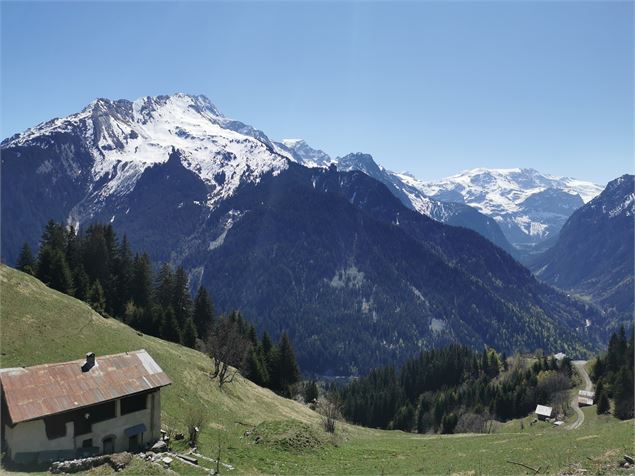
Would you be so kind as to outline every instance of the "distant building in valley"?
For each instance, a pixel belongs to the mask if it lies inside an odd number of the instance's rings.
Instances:
[[[581,390],[579,390],[577,400],[579,405],[584,406],[590,406],[594,404],[594,402],[595,392],[591,391]]]
[[[145,350],[95,357],[94,353],[87,354],[85,360],[40,365],[24,368],[0,369],[0,379],[2,402],[2,422],[1,431],[3,450],[11,460],[17,463],[45,462],[104,453],[141,450],[159,439],[161,427],[160,389],[172,383],[169,378]]]
[[[552,418],[554,413],[553,408],[548,406],[541,405],[537,405],[535,412],[535,414],[539,420],[544,420],[548,418]]]

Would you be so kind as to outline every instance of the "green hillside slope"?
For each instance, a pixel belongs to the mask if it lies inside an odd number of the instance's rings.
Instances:
[[[493,434],[475,435],[423,436],[394,431],[378,431],[340,424],[335,438],[321,431],[319,417],[305,406],[280,397],[243,379],[236,380],[221,391],[206,375],[211,361],[199,352],[143,335],[113,319],[105,319],[77,300],[49,289],[36,279],[7,267],[0,265],[0,365],[4,367],[23,366],[81,358],[89,350],[101,355],[145,348],[174,381],[173,385],[163,390],[162,406],[163,422],[184,432],[184,416],[190,406],[204,407],[209,418],[201,437],[199,451],[210,458],[216,454],[219,435],[221,440],[223,462],[231,464],[234,469],[221,468],[224,474],[276,473],[281,474],[375,474],[383,473],[470,474],[525,474],[524,468],[506,462],[511,460],[542,468],[541,472],[555,473],[576,463],[595,472],[602,460],[613,461],[624,453],[632,453],[632,421],[620,422],[610,417],[596,417],[594,408],[584,409],[587,417],[581,429],[569,432],[543,423],[531,426],[526,419],[522,429],[519,422],[510,422]],[[160,470],[137,460],[124,474],[153,474]],[[178,473],[205,474],[203,469],[175,464]],[[102,467],[93,474],[104,474],[110,471]],[[201,459],[202,464],[210,468],[214,463]]]

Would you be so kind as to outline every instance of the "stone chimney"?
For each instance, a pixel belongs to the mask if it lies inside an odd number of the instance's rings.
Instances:
[[[81,366],[82,372],[87,372],[94,367],[96,363],[95,354],[94,352],[87,352],[85,358],[86,358],[85,363]]]

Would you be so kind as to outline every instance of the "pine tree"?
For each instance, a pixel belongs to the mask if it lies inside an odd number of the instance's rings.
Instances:
[[[181,337],[181,341],[182,345],[192,348],[195,348],[197,336],[196,328],[192,318],[188,318],[185,323],[182,330]]]
[[[610,407],[609,400],[607,394],[605,390],[603,390],[599,393],[599,397],[597,403],[596,411],[598,415],[605,414],[609,413]]]
[[[164,263],[161,267],[156,278],[155,289],[156,302],[162,307],[165,308],[172,306],[174,291],[174,274],[169,263]]]
[[[136,255],[133,264],[132,297],[133,302],[138,306],[144,308],[148,308],[152,303],[152,274],[149,256],[145,253],[142,255]]]
[[[50,219],[43,232],[40,242],[40,250],[47,247],[63,252],[65,252],[66,244],[66,232],[63,225],[57,223]]]
[[[598,356],[592,370],[592,378],[595,380],[599,380],[605,375],[606,367],[605,359],[604,358],[603,360],[601,356]]]
[[[615,372],[619,371],[620,367],[626,360],[626,350],[627,344],[624,327],[621,325],[619,332],[612,335],[609,342],[607,357],[607,366],[609,371]]]
[[[39,250],[38,254],[36,270],[36,276],[39,280],[48,285],[52,279],[52,275],[54,271],[54,249],[50,246],[45,246]]]
[[[136,329],[140,329],[141,323],[141,315],[142,311],[130,300],[126,305],[125,310],[122,317],[124,322],[131,327]]]
[[[416,414],[416,429],[418,433],[425,433],[428,429],[428,417],[431,407],[431,403],[429,399],[424,396],[426,395],[420,395],[417,407]]]
[[[408,402],[399,408],[389,426],[390,429],[396,429],[409,432],[411,431],[415,423],[415,410],[413,406]]]
[[[602,379],[601,379],[597,382],[595,390],[595,394],[599,396],[604,390],[604,383]]]
[[[315,380],[311,380],[306,384],[304,394],[304,399],[305,403],[311,403],[318,399],[319,394],[317,385]]]
[[[84,270],[83,265],[79,264],[73,273],[74,292],[74,296],[78,299],[87,303],[90,289],[90,285],[88,276]]]
[[[113,312],[116,316],[120,316],[125,312],[127,303],[131,300],[131,289],[133,277],[133,259],[128,240],[126,235],[124,235],[120,246],[117,251],[113,266],[114,282]]]
[[[199,287],[194,304],[193,318],[197,331],[199,337],[203,338],[208,334],[209,330],[213,325],[214,315],[214,310],[212,302],[205,287]]]
[[[626,364],[620,369],[615,378],[613,385],[613,395],[615,406],[614,414],[618,418],[624,420],[633,418],[634,414],[634,406],[633,373],[631,369],[630,372]]]
[[[140,310],[139,317],[139,330],[147,334],[158,337],[161,337],[161,325],[163,321],[163,312],[161,307],[154,304],[152,304]]]
[[[160,327],[160,337],[165,340],[178,343],[181,341],[181,333],[179,325],[174,312],[171,307],[167,307],[169,308],[164,309],[162,321]]]
[[[66,294],[72,295],[73,289],[73,284],[72,275],[67,263],[63,252],[47,245],[40,253],[38,258],[37,275],[39,279],[50,287]]]
[[[97,312],[102,313],[105,311],[105,300],[106,302],[104,291],[99,280],[96,280],[91,287],[89,292],[88,301],[92,308],[96,310]]]
[[[74,273],[76,268],[83,264],[82,261],[82,241],[80,237],[76,232],[74,228],[71,226],[68,231],[66,235],[66,242],[65,255],[69,266]]]
[[[260,386],[266,387],[270,384],[268,371],[262,347],[260,346],[255,346],[250,349],[246,360],[244,374],[248,379]]]
[[[295,355],[289,340],[288,334],[284,332],[281,337],[277,352],[277,356],[275,364],[275,370],[276,386],[279,391],[288,396],[290,386],[298,382],[300,378],[300,374]]]
[[[30,247],[26,241],[22,248],[16,264],[17,269],[26,273],[33,275],[35,274],[35,269],[36,265],[35,260]]]
[[[262,341],[262,345],[264,353],[268,356],[271,352],[273,347],[273,344],[271,339],[267,331],[264,331],[263,334]]]
[[[86,232],[86,235],[83,241],[83,261],[85,269],[91,281],[99,280],[104,289],[108,284],[111,278],[111,257],[109,247],[105,235],[103,225],[94,224],[89,226]]]
[[[176,271],[174,279],[174,286],[172,300],[172,304],[175,314],[176,319],[180,326],[184,326],[186,321],[191,317],[192,311],[192,302],[189,289],[187,273],[183,267],[179,266]]]

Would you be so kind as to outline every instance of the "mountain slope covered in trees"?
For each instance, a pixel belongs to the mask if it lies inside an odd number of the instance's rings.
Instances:
[[[536,259],[532,266],[539,279],[565,290],[587,296],[605,308],[611,321],[616,327],[619,322],[631,322],[633,318],[634,255],[635,176],[625,175],[610,182],[601,194],[574,213],[563,227],[555,244]]]
[[[349,376],[391,361],[402,361],[422,349],[457,342],[477,347],[487,344],[508,352],[533,349],[562,350],[575,356],[595,347],[602,336],[602,320],[595,310],[539,283],[507,253],[471,230],[443,225],[407,207],[382,183],[359,171],[345,172],[332,168],[308,168],[295,163],[286,151],[253,128],[224,117],[205,98],[176,95],[172,97],[143,98],[135,102],[98,100],[77,115],[48,122],[2,143],[2,242],[4,259],[15,259],[24,240],[34,248],[42,226],[50,218],[86,229],[91,223],[110,223],[153,261],[170,263],[173,269],[182,266],[193,289],[202,285],[209,290],[220,313],[241,309],[259,332],[267,330],[276,341],[286,331],[296,349],[302,371]],[[9,204],[16,204],[28,213],[17,213]]]
[[[239,301],[243,310],[260,326],[275,334],[287,329],[297,349],[302,370],[334,374],[355,373],[391,360],[400,361],[419,349],[457,341],[480,347],[484,342],[510,352],[520,348],[568,348],[573,353],[580,353],[579,342],[593,343],[596,328],[584,329],[584,319],[597,316],[592,309],[540,284],[510,256],[471,230],[445,226],[403,206],[383,185],[358,172],[345,173],[292,166],[278,177],[265,177],[259,185],[246,187],[222,205],[216,213],[221,217],[233,213],[232,226],[221,233],[222,245],[210,249],[208,240],[190,248],[183,264],[193,267],[202,264],[201,281],[211,289],[220,307]]]
[[[275,345],[265,331],[260,341],[253,325],[236,310],[226,315],[217,316],[206,288],[199,287],[194,300],[190,293],[188,276],[181,265],[175,270],[166,262],[156,269],[146,252],[133,255],[126,235],[120,241],[111,225],[92,224],[85,231],[78,233],[50,220],[43,232],[36,257],[25,242],[18,260],[18,269],[35,276],[52,288],[86,302],[96,311],[105,316],[114,316],[134,328],[150,335],[208,352],[214,363],[213,374],[221,387],[236,375],[228,366],[236,368],[257,384],[283,394],[288,394],[290,385],[296,384],[300,377],[295,355],[287,334],[282,332],[279,345]]]

